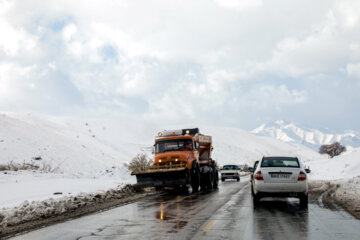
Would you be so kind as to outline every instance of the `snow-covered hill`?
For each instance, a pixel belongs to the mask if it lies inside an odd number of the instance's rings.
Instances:
[[[156,134],[161,128],[156,126],[124,122],[120,120],[98,119],[59,118],[30,114],[5,113],[0,115],[0,147],[2,151],[0,158],[0,164],[5,164],[11,162],[20,164],[24,163],[35,164],[58,173],[64,173],[79,176],[87,176],[94,177],[105,175],[110,172],[121,171],[123,176],[127,174],[123,168],[123,163],[128,161],[138,153],[144,151],[149,153]],[[202,132],[213,136],[215,149],[212,156],[221,164],[235,163],[244,164],[251,164],[265,155],[296,155],[307,161],[318,159],[320,155],[299,144],[289,144],[267,137],[259,137],[241,129],[205,126],[200,128]]]
[[[259,136],[269,136],[284,142],[291,143],[299,143],[313,149],[313,150],[318,151],[319,147],[324,144],[328,144],[332,143],[336,141],[347,147],[350,152],[355,148],[360,148],[360,135],[354,131],[347,131],[340,133],[335,133],[325,129],[320,130],[311,128],[301,127],[298,126],[293,123],[286,123],[283,121],[275,121],[277,122],[264,124],[255,129],[251,132]]]

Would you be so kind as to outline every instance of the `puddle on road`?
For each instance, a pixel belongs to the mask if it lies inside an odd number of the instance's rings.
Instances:
[[[253,223],[251,227],[252,229],[254,239],[327,239],[360,239],[360,222],[349,214],[340,209],[334,210],[322,207],[313,200],[306,208],[300,206],[297,200],[289,199],[268,199],[261,200],[260,204],[253,209]]]
[[[159,220],[159,224],[161,229],[167,228],[171,225],[170,229],[167,233],[175,233],[179,230],[185,227],[188,223],[198,212],[197,212],[199,204],[203,204],[202,199],[207,198],[209,194],[215,193],[217,191],[204,191],[200,192],[194,193],[179,192],[175,192],[158,199],[159,210],[155,214],[155,218]],[[175,200],[177,201],[169,201],[169,203],[166,201],[169,200],[174,199],[174,195],[176,195]],[[171,198],[168,197],[171,196]]]

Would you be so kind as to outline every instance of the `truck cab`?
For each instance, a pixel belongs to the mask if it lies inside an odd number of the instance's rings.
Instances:
[[[190,135],[186,136],[180,136],[157,138],[154,147],[154,151],[155,155],[153,165],[156,166],[163,166],[182,165],[186,166],[190,169],[193,161],[199,159],[199,152],[194,137]]]
[[[189,129],[167,130],[159,132],[155,139],[154,150],[154,161],[152,166],[138,171],[133,171],[131,174],[136,176],[138,185],[143,186],[154,186],[158,188],[165,187],[182,187],[191,186],[194,192],[199,188],[208,189],[217,188],[218,182],[218,172],[215,161],[211,157],[211,153],[213,149],[212,144],[212,137],[207,135],[200,134],[198,128]]]

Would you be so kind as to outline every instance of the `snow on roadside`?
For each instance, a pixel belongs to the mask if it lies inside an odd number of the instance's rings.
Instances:
[[[41,201],[24,201],[22,204],[15,207],[2,208],[0,214],[0,237],[5,236],[10,233],[22,231],[18,229],[21,224],[25,224],[29,222],[35,223],[33,222],[49,219],[53,219],[66,213],[76,216],[86,213],[100,210],[104,208],[110,207],[122,202],[131,200],[131,197],[137,194],[141,197],[142,190],[130,185],[118,185],[120,186],[104,191],[100,191],[93,193],[80,193],[74,196],[66,196],[56,199],[52,198]],[[89,209],[84,210],[85,206]],[[16,229],[11,230],[12,226]],[[110,203],[111,199],[114,203]],[[105,203],[105,206],[100,204]],[[79,210],[78,213],[74,211]]]
[[[354,216],[359,219],[360,219],[360,177],[355,177],[339,184],[339,186],[336,190],[333,196],[336,202],[339,204]]]
[[[312,171],[310,174],[310,180],[329,180],[348,179],[355,178],[360,176],[360,150],[355,150],[355,151],[348,154],[342,154],[333,158],[327,159],[329,158],[321,159],[316,161],[306,162],[310,167]]]
[[[126,176],[131,174],[127,171],[122,169],[116,173],[116,178],[110,175],[106,175],[100,178],[94,178],[84,177],[82,178],[60,174],[23,171],[4,171],[0,172],[0,188],[2,192],[0,199],[0,207],[13,207],[21,204],[25,201],[44,200],[50,198],[57,199],[66,196],[74,196],[82,192],[93,193],[101,190],[105,190],[117,187],[118,185],[126,183],[135,183],[135,179],[122,178],[119,176]]]

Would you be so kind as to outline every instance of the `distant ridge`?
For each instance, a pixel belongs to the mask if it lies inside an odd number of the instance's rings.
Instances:
[[[351,130],[345,131],[341,133],[334,133],[327,129],[318,129],[299,126],[293,123],[287,123],[283,120],[279,120],[271,123],[266,123],[251,131],[254,134],[261,136],[269,136],[281,141],[289,143],[299,143],[304,145],[317,151],[321,145],[325,144],[329,144],[337,141],[346,146],[350,150],[354,148],[360,148],[360,134],[356,132]]]

